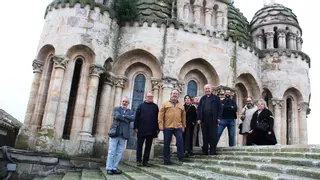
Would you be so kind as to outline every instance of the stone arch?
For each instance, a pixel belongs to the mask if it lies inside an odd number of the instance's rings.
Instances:
[[[241,111],[242,108],[245,104],[246,99],[249,95],[248,94],[248,90],[244,84],[240,82],[235,85],[236,101],[238,106],[240,107],[237,109]]]
[[[283,95],[283,100],[284,100],[282,108],[282,129],[285,129],[282,133],[282,138],[286,138],[281,142],[285,142],[287,144],[298,144],[299,142],[299,129],[301,121],[299,114],[300,113],[298,109],[300,103],[303,102],[303,98],[301,93],[300,92],[300,91],[293,87],[291,87],[286,90]]]
[[[180,69],[178,77],[179,80],[184,80],[186,76],[189,72],[194,72],[199,75],[199,77],[204,77],[203,81],[207,81],[206,82],[211,84],[216,87],[220,85],[220,81],[217,73],[213,66],[205,60],[200,58],[198,58],[189,61],[183,65]]]
[[[161,65],[160,62],[155,56],[148,52],[141,49],[137,49],[125,53],[118,57],[113,66],[112,71],[113,73],[119,75],[125,75],[125,74],[130,66],[137,63],[143,64],[148,67],[151,71],[153,77],[157,77],[158,78],[162,77]]]
[[[201,96],[205,94],[204,93],[203,89],[204,85],[208,83],[208,81],[204,74],[200,71],[198,69],[194,69],[194,70],[189,71],[184,77],[183,81],[185,82],[186,88],[184,88],[184,93],[182,94],[186,95],[188,90],[187,86],[190,81],[195,81],[197,85],[197,96]]]
[[[272,101],[271,103],[273,96],[271,92],[268,88],[263,88],[263,90],[261,94],[261,98],[265,100],[267,104],[267,106],[273,113],[273,110]]]
[[[103,66],[106,70],[107,72],[112,70],[112,66],[113,60],[110,56],[104,63]]]
[[[95,54],[93,50],[89,47],[84,45],[76,45],[74,46],[73,46],[67,50],[66,57],[70,59],[72,63],[73,62],[77,60],[76,59],[80,56],[82,56],[83,59],[85,64],[92,64],[95,60]]]
[[[236,85],[237,83],[241,83],[246,87],[248,94],[248,96],[252,96],[253,99],[257,99],[260,98],[260,89],[256,80],[250,73],[242,73],[236,80]]]
[[[44,45],[39,51],[37,56],[37,60],[42,62],[44,63],[50,58],[47,58],[51,56],[52,57],[55,53],[55,49],[52,45],[48,44],[46,45]]]

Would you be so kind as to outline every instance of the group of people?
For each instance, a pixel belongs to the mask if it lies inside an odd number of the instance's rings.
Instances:
[[[109,132],[109,147],[106,165],[107,173],[111,175],[121,173],[121,171],[117,168],[125,148],[125,141],[129,139],[130,126],[130,122],[134,122],[134,130],[137,136],[137,143],[136,156],[137,166],[150,166],[149,159],[153,139],[157,137],[160,131],[162,131],[164,144],[163,149],[163,156],[164,164],[168,165],[172,164],[170,157],[170,147],[172,136],[176,137],[177,155],[180,162],[186,162],[185,158],[193,155],[193,146],[198,139],[199,145],[202,145],[202,150],[204,155],[217,155],[216,148],[221,135],[226,127],[228,128],[229,142],[229,146],[234,146],[235,126],[235,119],[237,119],[237,114],[238,108],[236,102],[232,99],[230,90],[225,90],[225,97],[222,101],[217,95],[213,94],[213,87],[208,83],[204,88],[205,95],[199,100],[198,96],[193,99],[188,94],[184,98],[184,104],[179,102],[179,91],[175,89],[172,90],[168,101],[162,103],[159,109],[153,101],[153,92],[146,92],[145,101],[139,105],[135,113],[128,108],[129,100],[126,96],[122,99],[121,106],[114,109],[114,116],[113,123]],[[267,145],[276,144],[276,141],[273,130],[273,120],[272,113],[266,108],[266,104],[264,100],[258,100],[258,106],[253,104],[252,98],[249,97],[246,104],[241,113],[242,126],[241,133],[243,135],[247,145]],[[142,158],[142,150],[145,143],[144,154]]]

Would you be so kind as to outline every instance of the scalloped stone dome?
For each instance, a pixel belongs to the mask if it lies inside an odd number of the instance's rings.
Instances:
[[[235,8],[232,4],[228,4],[228,36],[233,38],[234,40],[238,40],[244,42],[251,43],[251,39],[250,32],[249,23],[245,16],[241,13],[239,9]]]
[[[137,6],[139,10],[139,16],[142,17],[147,17],[164,19],[171,18],[172,4],[172,0],[139,0]]]
[[[268,5],[257,11],[254,16],[250,24],[251,28],[251,32],[258,28],[265,25],[276,24],[286,24],[294,26],[300,29],[301,31],[301,29],[298,22],[297,16],[293,13],[291,9],[286,7],[285,6],[280,4],[274,3],[275,4]]]

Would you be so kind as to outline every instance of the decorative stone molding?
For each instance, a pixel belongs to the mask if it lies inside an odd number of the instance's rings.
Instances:
[[[182,93],[184,89],[185,85],[186,84],[182,81],[178,81],[174,86],[174,88],[179,90],[180,93]]]
[[[292,33],[288,33],[289,39],[291,39],[296,40],[297,36],[296,34]]]
[[[107,71],[105,69],[103,66],[96,64],[92,64],[90,67],[90,75],[95,76],[101,77],[100,76],[101,74]]]
[[[38,61],[36,58],[32,63],[33,69],[33,73],[42,73],[44,64],[42,63],[44,62]]]
[[[272,101],[272,105],[276,108],[281,108],[283,104],[283,100],[275,99],[273,100]]]
[[[236,91],[234,88],[226,87],[228,86],[224,86],[220,85],[222,86],[214,87],[214,92],[215,90],[214,94],[218,95],[220,97],[224,97],[225,92],[228,88],[231,92],[231,96],[234,96]]]
[[[286,36],[286,30],[282,29],[278,29],[280,30],[277,30],[277,37],[280,38],[285,38]]]
[[[151,78],[152,90],[158,90],[161,86],[161,79],[153,78]]]
[[[118,87],[125,88],[125,84],[127,80],[127,78],[125,77],[116,77],[114,83],[116,87]]]
[[[54,61],[55,68],[60,68],[65,69],[67,64],[69,60],[66,56],[62,55],[55,55],[53,58],[53,63]]]
[[[303,111],[307,112],[309,108],[309,104],[305,102],[301,102],[300,104],[299,102],[298,108],[299,112]]]
[[[265,34],[267,39],[274,38],[274,32],[266,32]]]
[[[104,80],[105,83],[111,86],[113,86],[115,83],[115,77],[110,75],[111,76],[106,76]]]

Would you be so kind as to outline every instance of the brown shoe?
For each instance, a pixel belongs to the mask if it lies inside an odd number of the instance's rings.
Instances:
[[[143,165],[142,164],[141,162],[137,162],[137,166],[139,167]]]
[[[117,169],[116,170],[112,170],[113,174],[121,174],[123,172],[121,170]]]
[[[147,167],[151,167],[152,165],[150,163],[146,162],[142,164],[144,165],[143,166]]]

